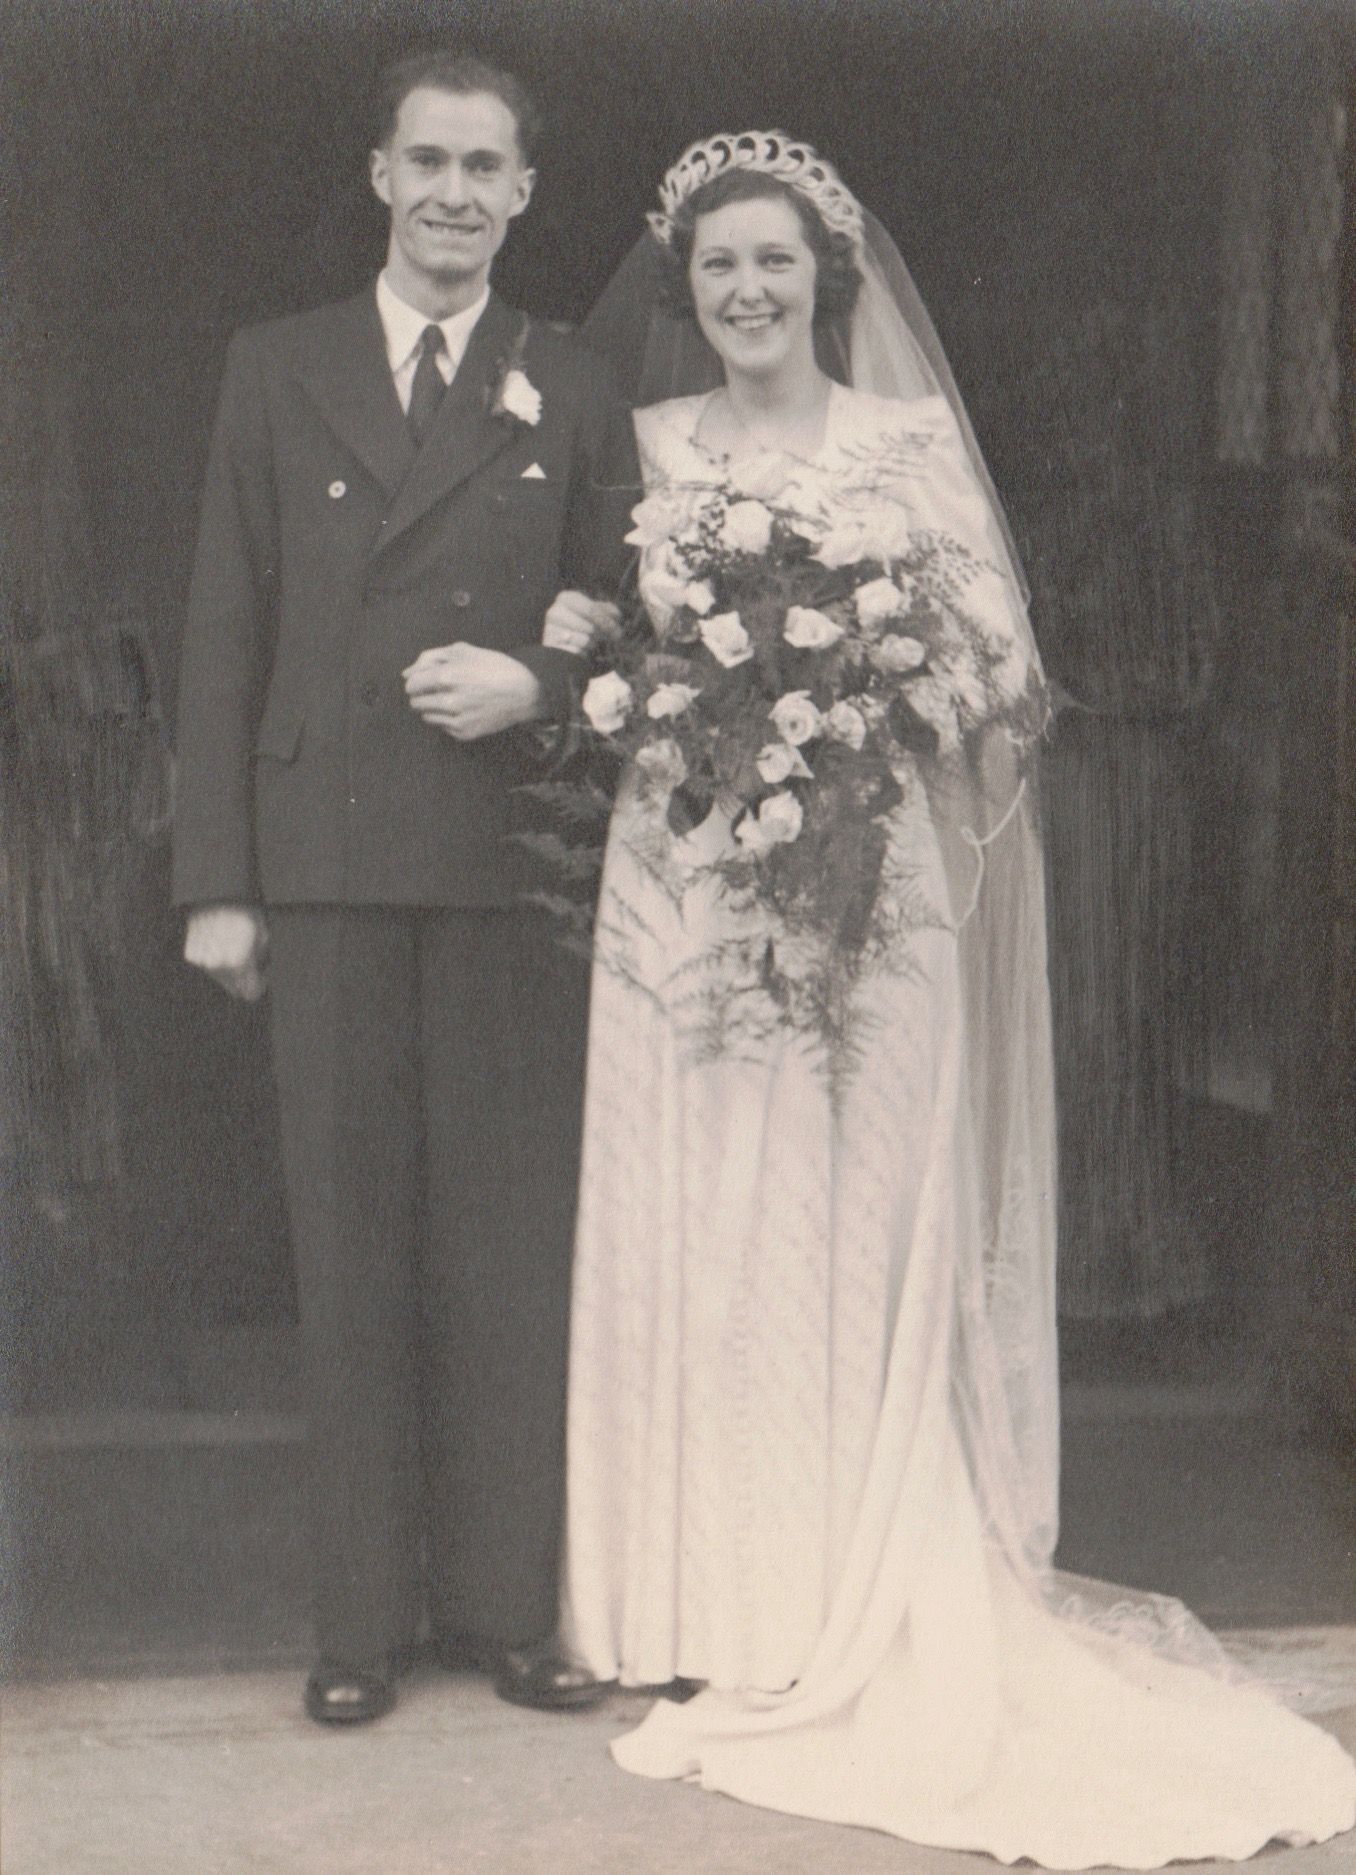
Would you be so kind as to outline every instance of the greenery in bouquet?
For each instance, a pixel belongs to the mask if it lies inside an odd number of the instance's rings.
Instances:
[[[712,866],[733,902],[758,913],[744,958],[722,957],[714,1045],[731,1022],[732,985],[758,989],[771,1020],[811,1034],[836,1055],[847,1045],[853,985],[867,962],[900,963],[902,933],[929,916],[896,874],[883,892],[891,819],[911,778],[961,758],[968,734],[982,725],[1003,722],[1020,741],[1039,733],[1046,707],[1022,647],[988,632],[966,597],[997,576],[957,542],[934,532],[910,531],[900,505],[874,495],[867,475],[855,501],[826,512],[802,512],[785,504],[786,469],[769,458],[761,482],[758,464],[741,468],[738,483],[664,486],[638,504],[630,541],[641,549],[645,606],[635,605],[583,694],[580,733],[586,748],[625,759],[674,843],[715,811],[728,818],[733,837]]]

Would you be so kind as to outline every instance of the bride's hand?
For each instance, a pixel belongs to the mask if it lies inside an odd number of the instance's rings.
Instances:
[[[586,655],[597,641],[616,637],[620,627],[620,609],[613,603],[594,599],[580,592],[567,591],[559,594],[546,612],[542,641],[544,646],[582,656]]]

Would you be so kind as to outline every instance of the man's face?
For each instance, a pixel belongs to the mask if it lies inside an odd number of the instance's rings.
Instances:
[[[377,196],[391,208],[391,225],[387,267],[393,289],[421,310],[436,314],[450,295],[469,305],[483,288],[510,221],[528,206],[536,173],[524,165],[514,115],[500,97],[482,92],[460,94],[424,86],[410,92],[401,104],[388,145],[371,152],[371,180]],[[423,307],[421,297],[438,303]]]

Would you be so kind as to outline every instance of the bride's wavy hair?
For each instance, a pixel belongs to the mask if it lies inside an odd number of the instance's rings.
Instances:
[[[695,321],[696,311],[688,276],[698,219],[734,202],[763,199],[788,201],[794,210],[816,262],[814,323],[818,326],[846,322],[853,310],[863,279],[850,236],[828,227],[809,198],[777,177],[752,169],[741,168],[725,172],[693,191],[673,213],[670,242],[658,244],[663,261],[661,292],[663,306],[672,316]]]

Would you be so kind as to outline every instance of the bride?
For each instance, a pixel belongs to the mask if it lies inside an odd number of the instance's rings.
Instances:
[[[1057,1497],[1053,1117],[1038,816],[1030,772],[1040,712],[954,728],[899,764],[882,890],[910,881],[902,955],[865,966],[852,989],[859,1041],[847,1072],[829,1075],[813,1039],[780,1016],[755,977],[732,983],[725,1003],[754,1017],[713,1049],[694,1014],[693,975],[749,953],[750,917],[715,871],[745,836],[727,797],[686,832],[632,772],[612,818],[598,919],[572,1333],[562,1634],[599,1681],[702,1684],[689,1700],[663,1699],[612,1750],[623,1768],[652,1777],[689,1777],[755,1804],[1059,1869],[1250,1855],[1271,1840],[1324,1840],[1354,1823],[1356,1769],[1334,1740],[1245,1683],[1180,1604],[1067,1577],[1052,1569]],[[911,540],[951,543],[964,602],[1028,697],[1039,695],[1039,668],[1006,526],[933,332],[891,241],[814,152],[772,132],[695,145],[666,176],[651,232],[603,300],[591,336],[619,357],[630,346],[648,523],[641,528],[640,596],[662,630],[683,572],[652,500],[710,493],[812,513],[826,535],[887,503]],[[548,626],[566,649],[581,645],[568,620]],[[817,745],[792,739],[801,774]]]

